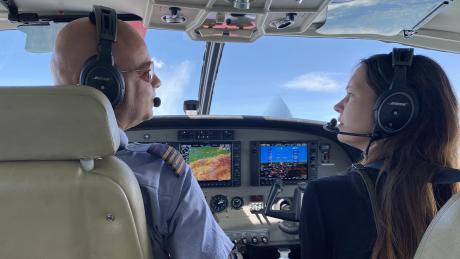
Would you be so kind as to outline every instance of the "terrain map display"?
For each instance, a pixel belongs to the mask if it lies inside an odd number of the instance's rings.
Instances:
[[[191,168],[194,175],[198,181],[220,181],[231,180],[231,144],[221,144],[216,146],[208,145],[210,146],[191,146],[188,150],[188,154],[186,158]]]

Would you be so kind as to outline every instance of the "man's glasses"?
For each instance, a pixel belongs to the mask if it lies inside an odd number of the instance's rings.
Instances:
[[[119,72],[124,73],[135,72],[139,75],[141,79],[149,83],[151,83],[152,80],[154,76],[154,64],[151,60],[149,63],[146,63],[145,68],[138,69],[132,70],[122,70]]]

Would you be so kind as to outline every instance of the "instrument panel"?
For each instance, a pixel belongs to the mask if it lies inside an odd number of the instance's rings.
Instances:
[[[293,194],[299,183],[304,183],[317,178],[334,175],[344,171],[357,157],[357,153],[338,142],[335,136],[322,130],[322,125],[318,123],[293,121],[286,126],[284,121],[265,121],[261,124],[259,119],[253,120],[249,119],[235,120],[218,119],[218,123],[212,119],[191,120],[190,118],[184,118],[175,123],[171,120],[144,125],[128,132],[129,141],[142,142],[162,142],[175,147],[184,157],[190,166],[204,193],[207,201],[217,221],[230,238],[239,246],[252,247],[286,246],[298,244],[298,223],[265,216],[263,212],[265,207],[267,196],[274,181],[279,178],[285,186],[274,205],[275,209],[289,208]]]

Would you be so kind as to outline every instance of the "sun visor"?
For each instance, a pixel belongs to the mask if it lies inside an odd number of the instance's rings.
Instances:
[[[327,18],[325,24],[316,31],[321,34],[374,34],[388,36],[393,36],[398,34],[402,31],[413,32],[421,27],[439,13],[441,9],[453,1],[440,0],[333,0],[328,4]]]
[[[36,25],[38,24],[30,25],[22,25],[18,26],[18,29],[26,34],[26,39],[25,48],[28,52],[37,53],[42,53],[49,52],[53,51],[56,37],[59,32],[67,23],[58,23],[50,22],[44,24]]]
[[[36,53],[40,53],[53,52],[56,38],[59,32],[67,23],[56,23],[51,21],[41,24],[33,24],[27,25],[27,24],[18,26],[18,30],[19,30],[26,34],[26,38],[25,49],[29,52]],[[139,34],[144,39],[147,30],[142,21],[127,21],[127,23],[133,27]]]

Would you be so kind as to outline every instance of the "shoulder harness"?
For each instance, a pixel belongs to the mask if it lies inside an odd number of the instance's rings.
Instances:
[[[159,156],[163,160],[169,164],[177,176],[180,176],[185,173],[186,165],[186,163],[182,155],[173,147],[165,144],[157,143],[153,143],[155,144],[151,144],[147,151],[150,154]]]

